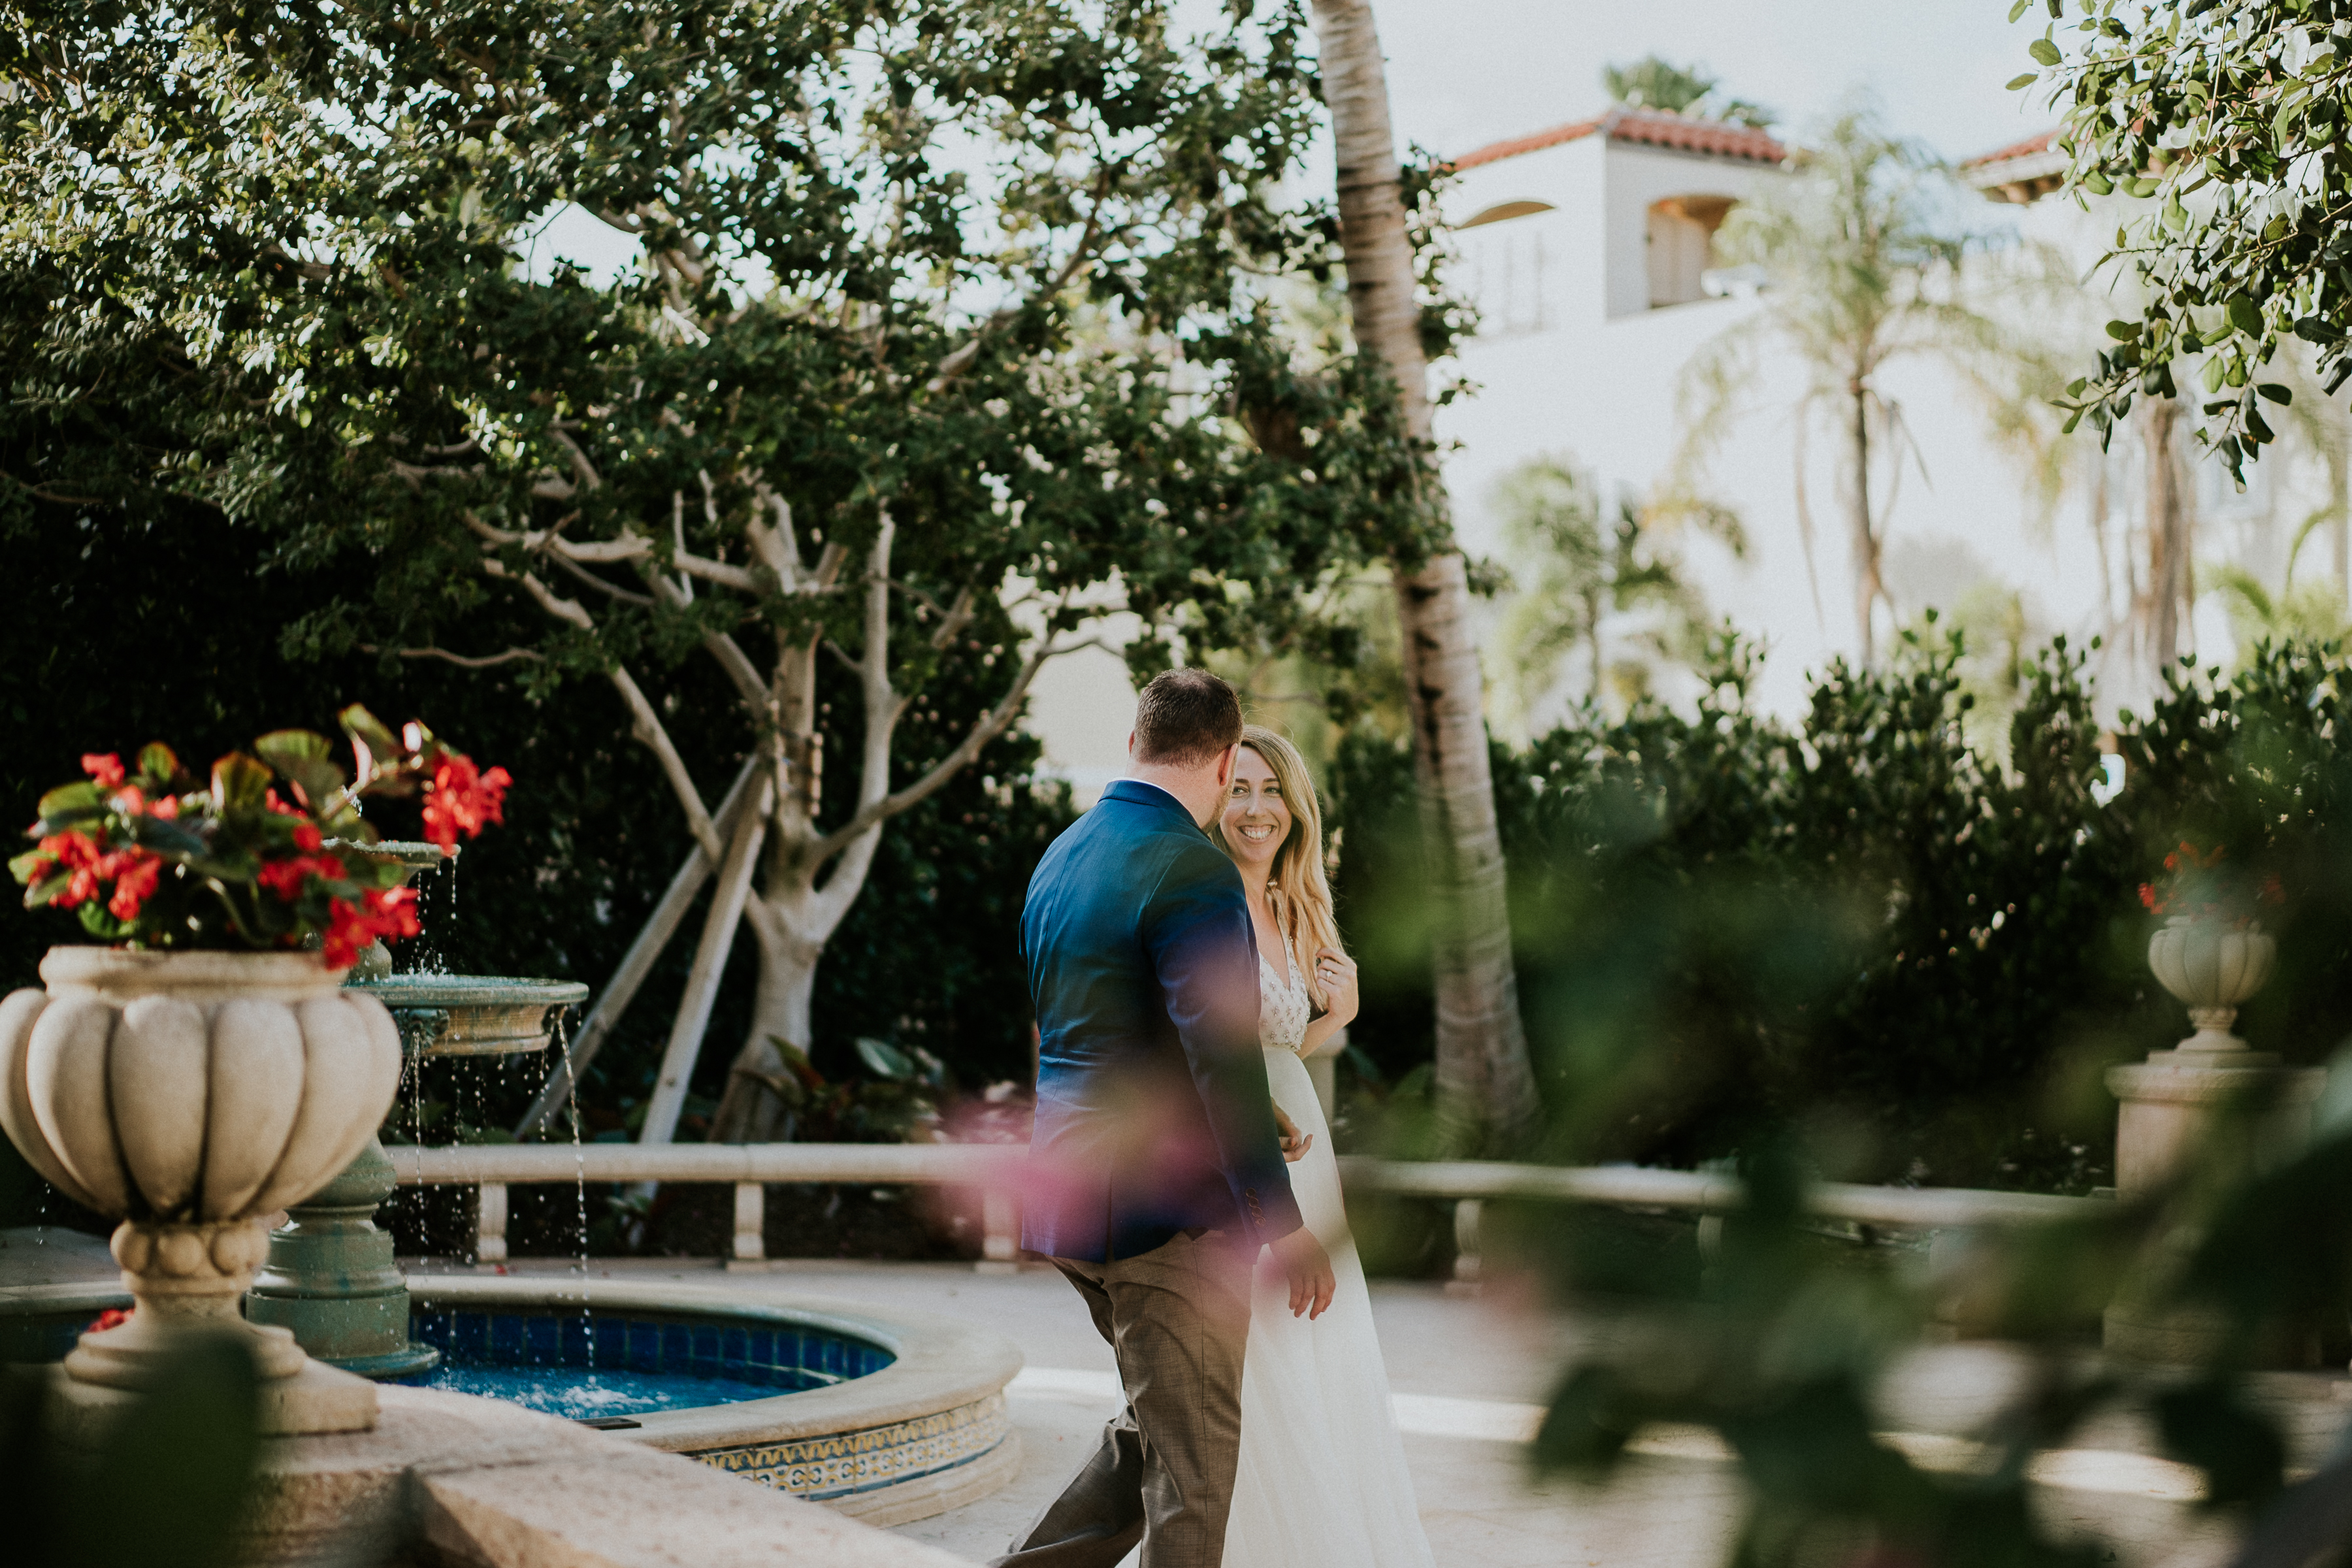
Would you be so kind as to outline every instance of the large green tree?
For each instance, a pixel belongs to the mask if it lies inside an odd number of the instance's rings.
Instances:
[[[608,688],[665,775],[697,847],[679,880],[718,884],[646,1127],[657,1139],[673,1124],[739,918],[760,953],[757,995],[718,1121],[722,1135],[770,1135],[786,1047],[805,1047],[818,960],[864,886],[887,824],[944,786],[1018,717],[1035,673],[1116,609],[1139,617],[1138,668],[1266,635],[1306,647],[1319,635],[1295,587],[1376,555],[1414,560],[1426,547],[1412,441],[1352,363],[1309,362],[1279,334],[1262,279],[1330,259],[1327,215],[1273,200],[1318,118],[1294,7],[1219,20],[1193,40],[1152,0],[908,6],[826,0],[520,0],[511,4],[183,4],[0,7],[0,71],[12,109],[0,134],[0,329],[10,370],[9,505],[121,504],[165,489],[273,529],[287,561],[340,564],[345,590],[298,624],[293,647],[501,667],[542,698],[578,679]],[[725,676],[748,763],[722,801],[672,734],[678,672],[705,659]],[[576,268],[526,265],[530,238],[562,212],[587,213],[635,243],[639,262],[604,287]],[[853,754],[824,790],[822,663],[842,669],[858,714]],[[486,605],[536,605],[536,634],[495,647],[476,640]],[[899,734],[916,718],[961,737],[909,770]]]
[[[2119,192],[2143,202],[2124,215],[2102,266],[2129,269],[2142,286],[2137,316],[2108,324],[2113,344],[2069,391],[2069,406],[2106,436],[2144,399],[2195,399],[2200,433],[2234,473],[2276,435],[2263,405],[2291,403],[2289,378],[2260,378],[2290,335],[2317,346],[2321,384],[2331,396],[2352,374],[2352,54],[2343,36],[2352,12],[2341,0],[2047,0],[2050,19],[2030,50],[2037,68],[2012,80],[2013,89],[2042,87],[2064,117],[2056,145],[2069,156],[2068,183],[2077,199]]]

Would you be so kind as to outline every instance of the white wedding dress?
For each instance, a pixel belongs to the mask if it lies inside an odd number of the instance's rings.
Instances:
[[[1288,1171],[1302,1216],[1329,1255],[1338,1282],[1331,1307],[1317,1321],[1290,1315],[1286,1276],[1266,1253],[1256,1266],[1243,1386],[1240,1456],[1223,1560],[1224,1568],[1433,1568],[1433,1560],[1418,1512],[1392,1406],[1361,1265],[1347,1227],[1329,1130],[1299,1052],[1311,1012],[1306,987],[1286,951],[1282,976],[1261,958],[1261,1037],[1274,1100],[1313,1145]]]

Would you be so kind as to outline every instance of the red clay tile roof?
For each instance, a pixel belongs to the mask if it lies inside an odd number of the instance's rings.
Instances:
[[[2032,137],[1963,162],[1961,168],[1972,169],[2046,153],[2053,148],[2056,132],[2054,128]]]
[[[1599,117],[1483,146],[1451,161],[1453,169],[1465,169],[1599,134],[1615,140],[1762,163],[1779,164],[1788,157],[1789,150],[1767,133],[1741,126],[1658,110],[1632,109],[1620,106]]]

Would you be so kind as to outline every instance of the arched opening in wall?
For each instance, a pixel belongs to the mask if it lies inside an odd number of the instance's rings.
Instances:
[[[1489,205],[1471,216],[1460,226],[1463,230],[1552,210],[1554,204],[1535,200],[1515,200]]]
[[[1647,214],[1646,250],[1649,305],[1654,309],[1703,300],[1703,274],[1717,266],[1714,239],[1736,199],[1722,195],[1693,195],[1664,198],[1650,205]]]

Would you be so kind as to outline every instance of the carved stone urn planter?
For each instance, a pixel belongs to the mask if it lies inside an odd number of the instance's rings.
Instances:
[[[2276,963],[2275,940],[2253,926],[2240,929],[2229,922],[2176,917],[2151,936],[2147,958],[2152,971],[2165,988],[2187,1005],[2197,1032],[2179,1044],[2179,1050],[2207,1052],[2246,1051],[2246,1042],[2230,1032],[2239,1007],[2266,984]]]
[[[110,1409],[142,1385],[178,1335],[237,1334],[249,1342],[263,1377],[262,1429],[270,1434],[360,1430],[374,1425],[374,1384],[309,1360],[286,1329],[246,1322],[238,1304],[268,1247],[268,1216],[322,1187],[369,1142],[397,1091],[403,1058],[397,1026],[380,1002],[347,990],[317,953],[160,952],[80,946],[53,948],[40,965],[46,990],[17,990],[0,1002],[0,1126],[39,1173],[80,1204],[121,1222],[110,1244],[136,1307],[121,1324],[84,1333],[65,1362],[62,1392],[79,1408]]]

